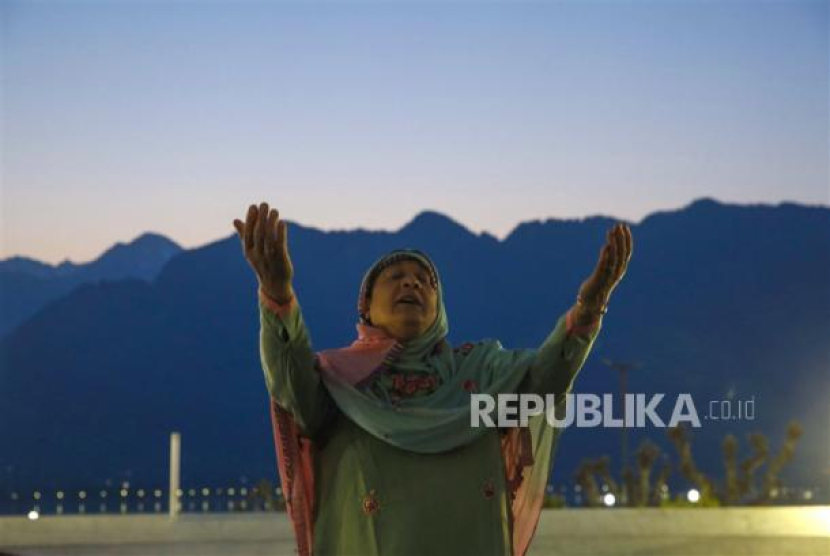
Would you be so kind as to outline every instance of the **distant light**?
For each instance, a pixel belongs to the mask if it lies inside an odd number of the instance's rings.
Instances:
[[[234,488],[228,488],[227,490],[227,494],[230,496],[234,496],[235,495],[235,491]]]
[[[218,495],[222,495],[223,491],[224,490],[220,487],[217,487],[215,490],[215,494]]]
[[[18,500],[19,496],[17,492],[12,492],[11,495],[11,499],[14,500]]]
[[[62,500],[64,497],[64,492],[62,491],[58,491],[56,494],[57,499]]]
[[[139,489],[137,492],[137,496],[140,498],[143,498],[145,494],[145,492],[143,489]]]
[[[33,498],[36,500],[38,500],[41,498],[41,494],[39,491],[35,491],[33,494]]]
[[[160,498],[162,496],[162,492],[160,489],[156,489],[154,492],[154,494],[156,498]]]
[[[130,483],[125,481],[125,482],[122,483],[122,489],[129,489],[130,485]]]
[[[210,494],[210,490],[207,488],[203,488],[201,491],[202,496],[207,496]]]
[[[803,498],[806,500],[810,500],[813,498],[813,494],[812,490],[805,490],[803,494]]]
[[[188,495],[192,497],[196,495],[196,490],[192,488],[188,490]]]
[[[694,489],[690,489],[687,493],[687,498],[689,502],[693,503],[697,503],[700,499],[700,492],[696,489],[692,488]]]
[[[614,495],[614,494],[609,492],[603,496],[603,500],[604,504],[608,507],[614,506],[616,499]]]
[[[86,498],[86,492],[84,491],[80,491],[79,494],[79,498],[83,500],[84,499]]]
[[[33,510],[28,513],[28,519],[34,521],[38,519],[39,519],[39,514],[37,511]]]
[[[107,494],[106,490],[101,490],[100,493],[100,497],[102,498],[106,498]]]
[[[240,489],[240,494],[244,496],[247,494],[247,488],[244,488],[244,487]]]
[[[128,493],[127,489],[121,489],[120,494],[123,497],[127,497]]]

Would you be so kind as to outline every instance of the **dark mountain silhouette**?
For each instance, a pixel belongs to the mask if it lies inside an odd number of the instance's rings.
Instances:
[[[0,341],[0,482],[20,489],[99,485],[105,478],[149,485],[166,483],[168,432],[182,431],[184,485],[199,485],[248,478],[275,477],[273,447],[258,348],[258,321],[254,278],[242,256],[236,235],[172,257],[152,283],[134,279],[88,283],[51,302]],[[702,469],[721,477],[720,442],[726,433],[766,432],[776,449],[789,419],[800,419],[806,431],[787,473],[791,485],[826,485],[830,380],[827,344],[830,328],[830,209],[791,204],[735,206],[704,198],[680,210],[654,213],[632,228],[636,244],[629,273],[615,294],[602,331],[576,385],[577,392],[618,392],[618,376],[601,362],[605,359],[640,364],[628,377],[628,392],[666,393],[658,413],[668,420],[677,393],[691,392],[704,427],[693,431],[693,449]],[[444,282],[453,343],[495,336],[508,348],[537,346],[572,303],[581,281],[592,271],[612,219],[607,217],[523,223],[502,242],[487,234],[476,235],[439,213],[426,212],[396,232],[324,232],[292,223],[290,238],[298,294],[316,349],[343,345],[353,340],[357,289],[366,267],[389,248],[418,247],[434,256]],[[619,463],[620,429],[572,429],[563,434],[554,479],[569,482],[580,458],[609,454]],[[755,398],[754,421],[705,421],[709,400],[744,400]],[[655,439],[673,456],[662,429],[649,428],[630,432],[631,452],[642,436]]]
[[[54,266],[24,257],[12,257],[0,262],[0,336],[35,313],[48,302],[64,295],[80,285],[101,280],[116,280],[134,278],[149,281],[153,280],[167,261],[183,249],[175,243],[159,234],[145,233],[128,244],[118,243],[96,259],[88,263],[78,264],[66,261]]]

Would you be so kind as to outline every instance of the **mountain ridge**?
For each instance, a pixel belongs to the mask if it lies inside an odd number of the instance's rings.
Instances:
[[[18,449],[0,454],[0,469],[12,467],[16,483],[42,487],[47,482],[87,484],[104,477],[163,482],[168,431],[183,430],[184,482],[231,480],[240,475],[273,478],[273,449],[257,345],[258,333],[255,281],[235,235],[172,256],[152,282],[134,279],[89,283],[52,302],[0,340],[4,379],[0,384],[0,444]],[[787,421],[797,417],[805,426],[805,435],[787,472],[792,481],[809,486],[827,479],[828,438],[818,423],[828,422],[829,362],[824,346],[830,334],[830,314],[817,300],[830,300],[830,210],[795,206],[758,209],[707,202],[686,210],[633,224],[635,244],[631,267],[615,294],[594,349],[576,383],[577,392],[617,392],[618,378],[601,361],[608,359],[641,363],[629,376],[629,392],[692,393],[704,412],[707,400],[755,397],[758,418],[755,422],[711,423],[695,432],[694,450],[702,470],[720,473],[720,441],[726,432],[736,433],[744,444],[745,434],[757,428],[770,435],[773,450],[780,444]],[[592,270],[611,219],[532,225],[508,242],[465,233],[428,215],[441,233],[421,225],[403,232],[325,232],[293,224],[289,240],[296,271],[296,290],[316,349],[346,345],[354,338],[356,292],[365,268],[382,253],[403,243],[421,247],[435,259],[444,283],[453,344],[484,337],[498,337],[507,349],[538,346],[571,303],[579,285]],[[619,430],[574,430],[566,432],[553,479],[566,482],[580,458],[608,453],[618,457]],[[631,452],[641,437],[654,438],[676,460],[662,430],[631,431]]]

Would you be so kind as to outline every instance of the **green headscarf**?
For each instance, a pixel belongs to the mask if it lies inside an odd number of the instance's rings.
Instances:
[[[383,334],[369,324],[358,324],[359,338],[351,347],[320,353],[320,360],[324,381],[337,405],[351,420],[379,439],[406,450],[425,453],[443,452],[471,442],[488,430],[483,427],[471,427],[470,398],[473,393],[497,395],[516,392],[535,358],[535,349],[505,350],[498,340],[486,340],[473,344],[466,344],[464,349],[453,350],[446,341],[449,328],[440,279],[433,263],[423,252],[411,250],[395,250],[375,262],[365,274],[358,303],[359,312],[363,321],[373,280],[382,269],[401,260],[410,259],[420,262],[434,277],[437,294],[437,315],[435,321],[422,335],[406,343],[392,342],[382,344],[378,340]],[[437,384],[436,389],[425,395],[396,400],[382,376],[392,370],[401,373],[434,376]],[[355,373],[342,356],[349,350],[357,361],[384,354],[383,363],[372,369],[364,368]],[[377,348],[372,354],[373,341]]]

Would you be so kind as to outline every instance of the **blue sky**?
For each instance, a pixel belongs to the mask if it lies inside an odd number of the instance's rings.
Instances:
[[[155,230],[190,248],[226,236],[251,201],[269,200],[290,220],[325,229],[397,229],[424,208],[445,212],[475,231],[487,230],[503,238],[520,221],[604,214],[636,222],[652,211],[678,208],[703,195],[737,203],[828,203],[828,6],[827,2],[648,1],[580,2],[7,2],[2,3],[2,188],[0,192],[0,258],[20,254],[48,261],[91,259],[113,243]]]

